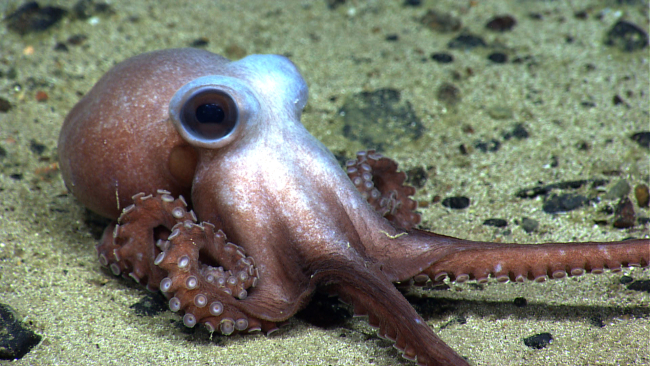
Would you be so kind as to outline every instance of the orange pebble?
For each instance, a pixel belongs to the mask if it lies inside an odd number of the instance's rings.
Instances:
[[[49,97],[47,93],[43,91],[37,91],[36,96],[35,96],[37,101],[39,102],[43,102],[47,101]]]

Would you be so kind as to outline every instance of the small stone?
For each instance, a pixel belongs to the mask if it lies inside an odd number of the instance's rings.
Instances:
[[[487,226],[491,226],[495,227],[502,228],[506,227],[508,224],[507,220],[503,219],[495,218],[489,218],[491,219],[486,219],[483,223],[483,225]]]
[[[523,218],[522,218],[520,226],[521,226],[523,230],[527,233],[532,233],[532,232],[536,231],[539,226],[539,222],[536,220],[525,217]]]
[[[513,302],[516,307],[522,308],[527,306],[527,302],[526,298],[522,297],[516,297]]]
[[[605,38],[605,45],[617,47],[626,52],[631,52],[643,49],[648,46],[648,35],[644,29],[632,23],[622,20],[614,25],[607,34]]]
[[[650,148],[650,131],[642,131],[644,132],[639,132],[634,134],[630,137],[633,141],[637,142],[640,146],[645,148],[648,149]]]
[[[447,13],[441,13],[434,11],[436,10],[430,9],[420,20],[421,23],[432,30],[442,33],[445,33],[457,31],[461,28],[462,23],[459,19]]]
[[[637,202],[638,206],[644,208],[644,207],[648,207],[650,203],[650,191],[648,185],[644,184],[640,184],[635,187],[635,195]]]
[[[628,195],[631,191],[631,187],[625,179],[621,179],[613,185],[611,189],[605,194],[604,198],[609,200],[620,199]]]
[[[631,276],[623,275],[625,276],[621,276],[620,280],[619,278],[619,283],[624,284],[628,284],[634,281],[634,280]]]
[[[462,196],[455,196],[453,197],[449,197],[442,200],[442,205],[448,208],[455,209],[464,209],[470,206],[470,199],[466,197]]]
[[[514,17],[507,15],[500,15],[493,18],[486,24],[486,28],[493,31],[501,32],[510,31],[517,23]]]
[[[486,47],[487,45],[485,41],[479,36],[474,35],[467,33],[465,33],[458,36],[453,39],[447,44],[448,48],[453,49],[458,49],[469,50],[476,47]]]
[[[637,291],[650,293],[650,280],[638,280],[640,281],[635,281],[628,285],[626,289]]]
[[[428,178],[428,173],[424,168],[420,167],[415,168],[411,169],[406,172],[407,176],[406,183],[410,184],[416,188],[423,188]]]
[[[503,134],[503,136],[504,140],[508,140],[514,137],[516,139],[520,140],[528,138],[530,136],[529,133],[523,124],[519,123],[514,126],[512,130]]]
[[[14,310],[10,307],[0,303],[0,360],[13,360],[20,359],[24,356],[35,346],[40,342],[42,337],[28,328],[20,321],[16,317]]]
[[[33,32],[43,32],[61,20],[68,11],[60,7],[48,6],[42,7],[35,1],[25,3],[14,12],[5,17],[8,29],[22,35],[20,36]]]
[[[636,214],[635,215],[634,207],[631,201],[628,197],[625,197],[620,200],[615,209],[615,216],[613,226],[617,228],[629,228],[634,226]]]
[[[431,54],[431,59],[439,63],[444,64],[453,62],[453,57],[451,54],[444,52],[438,52],[440,53],[435,53]]]
[[[508,59],[507,55],[501,52],[495,52],[488,55],[488,60],[489,60],[495,63],[500,64],[506,63]]]
[[[542,333],[532,336],[523,339],[525,345],[531,348],[538,349],[542,349],[552,343],[553,338],[550,333]]]
[[[582,195],[569,193],[557,195],[555,194],[551,195],[548,199],[546,199],[543,205],[543,211],[550,214],[563,213],[571,211],[583,206],[590,201],[588,198]]]
[[[11,110],[12,106],[10,102],[8,100],[1,97],[0,98],[0,113],[5,113]]]

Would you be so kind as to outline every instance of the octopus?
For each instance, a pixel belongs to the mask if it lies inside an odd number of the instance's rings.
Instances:
[[[342,169],[334,155],[302,126],[301,114],[308,97],[307,85],[294,63],[279,55],[251,55],[236,61],[199,49],[171,49],[146,53],[121,62],[106,73],[66,116],[58,142],[61,172],[68,189],[85,207],[112,220],[96,248],[100,264],[116,275],[130,277],[152,291],[161,291],[187,328],[202,324],[210,331],[225,334],[261,332],[269,334],[307,305],[316,290],[337,296],[374,327],[380,337],[392,340],[405,358],[427,366],[470,365],[438,337],[396,287],[396,283],[421,285],[446,281],[485,283],[491,276],[499,282],[555,279],[620,270],[624,267],[648,267],[650,260],[649,238],[613,242],[549,243],[531,245],[470,241],[416,229],[420,219],[413,198],[414,188],[404,185],[405,173],[397,171],[397,163],[371,150],[360,153]]]

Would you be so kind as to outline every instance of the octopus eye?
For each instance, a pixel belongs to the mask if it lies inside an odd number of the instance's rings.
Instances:
[[[190,136],[198,140],[209,142],[215,142],[228,136],[235,128],[238,122],[238,109],[236,104],[232,98],[225,92],[214,88],[199,89],[185,101],[180,111],[179,120],[181,126]]]

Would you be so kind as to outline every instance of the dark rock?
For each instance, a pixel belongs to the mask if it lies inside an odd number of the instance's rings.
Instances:
[[[411,169],[406,172],[407,176],[406,182],[416,188],[422,188],[425,184],[428,178],[428,173],[424,168],[420,167],[415,168]]]
[[[517,23],[514,17],[507,15],[500,15],[493,18],[486,24],[486,28],[493,31],[501,32],[510,31]]]
[[[524,344],[530,348],[538,349],[542,349],[552,343],[553,338],[550,333],[541,333],[523,339]]]
[[[432,9],[431,8],[420,20],[421,23],[432,30],[442,33],[447,33],[457,31],[461,28],[461,20],[447,13],[440,13]]]
[[[520,198],[526,198],[528,199],[535,198],[541,195],[545,195],[549,193],[553,190],[572,189],[576,189],[580,188],[585,185],[591,183],[591,187],[593,188],[605,185],[610,181],[602,179],[594,179],[592,180],[585,180],[567,181],[555,183],[529,188],[522,189],[516,192],[515,195]]]
[[[486,47],[487,45],[483,38],[479,36],[474,35],[467,33],[465,33],[458,36],[453,39],[447,44],[448,48],[453,49],[461,49],[468,50],[477,47]]]
[[[650,148],[650,131],[642,131],[644,132],[639,132],[632,135],[631,138],[633,141],[637,142],[640,146],[645,148],[648,149]]]
[[[586,197],[582,195],[571,193],[566,193],[564,194],[554,194],[550,197],[545,200],[542,208],[544,212],[551,214],[563,213],[571,211],[581,207],[588,203],[590,200]]]
[[[389,146],[394,146],[405,142],[419,139],[425,129],[409,101],[402,101],[399,90],[387,88],[369,92],[363,92],[349,97],[339,111],[338,116],[343,120],[343,135],[350,140],[359,141],[365,146],[381,151],[385,150]]]
[[[78,19],[85,20],[97,15],[104,14],[114,14],[114,11],[108,3],[100,1],[90,0],[80,0],[73,6],[72,10],[73,16]]]
[[[634,281],[635,280],[631,277],[626,275],[622,276],[621,277],[619,280],[619,283],[624,284],[628,284]]]
[[[474,147],[484,153],[491,152],[495,152],[499,150],[501,146],[501,142],[495,139],[491,139],[487,141],[483,141],[479,140],[474,143]]]
[[[386,34],[385,40],[390,42],[394,42],[399,40],[399,35],[397,34],[388,34],[387,36]]]
[[[42,155],[44,151],[45,151],[47,147],[44,145],[33,140],[30,141],[30,145],[29,147],[32,152],[37,155]]]
[[[483,223],[483,225],[488,226],[490,226],[502,228],[506,227],[508,224],[507,220],[503,219],[495,218],[489,218],[491,219],[486,219]]]
[[[522,218],[520,226],[521,226],[523,230],[527,233],[531,233],[537,230],[539,226],[539,222],[536,220],[525,217],[523,218]]]
[[[1,97],[0,98],[0,113],[5,113],[11,110],[12,106],[10,102],[8,100]]]
[[[517,307],[522,308],[527,306],[527,300],[523,297],[518,297],[514,299],[513,304]]]
[[[510,132],[507,132],[503,134],[503,136],[504,140],[508,140],[513,137],[519,140],[525,139],[529,137],[529,133],[523,124],[519,123],[517,123]]]
[[[439,63],[444,64],[453,62],[453,57],[451,54],[444,52],[438,52],[440,53],[435,53],[431,54],[431,59]]]
[[[22,36],[31,32],[41,32],[46,30],[61,20],[63,16],[68,12],[65,9],[53,6],[49,6],[41,7],[35,0],[24,4],[4,19],[7,24],[8,29],[17,33]]]
[[[631,187],[625,179],[621,179],[615,183],[605,195],[604,198],[609,200],[620,199],[628,195],[631,191]]]
[[[614,24],[614,25],[608,32],[605,38],[605,44],[609,46],[615,46],[626,52],[631,52],[643,49],[648,46],[648,35],[644,29],[632,23],[622,20]]]
[[[34,332],[17,319],[14,310],[10,307],[0,303],[0,360],[11,360],[20,359],[24,356],[35,346],[40,342],[42,337]]]
[[[634,209],[634,207],[631,201],[628,197],[625,197],[620,200],[615,209],[615,217],[613,222],[613,226],[617,228],[629,228],[635,226],[635,219],[636,215]]]
[[[442,200],[442,205],[448,208],[455,209],[464,209],[470,206],[470,199],[466,197],[462,196],[455,196],[453,197],[449,197]]]
[[[507,62],[508,58],[507,55],[501,52],[495,52],[488,55],[488,59],[493,62],[498,64],[502,64]]]

